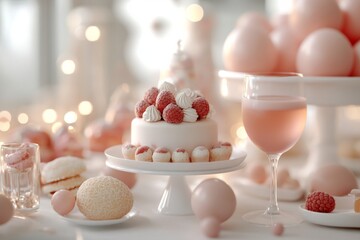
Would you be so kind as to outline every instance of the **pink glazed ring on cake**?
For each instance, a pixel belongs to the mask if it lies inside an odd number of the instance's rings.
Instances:
[[[142,161],[146,161],[151,162],[152,160],[152,156],[153,152],[151,148],[147,146],[141,146],[137,148],[135,154],[135,160]]]
[[[191,157],[191,161],[194,162],[209,162],[210,156],[209,150],[206,147],[202,146],[197,146],[192,152]]]
[[[172,162],[184,162],[182,163],[190,162],[189,154],[188,153],[185,149],[181,148],[177,148],[174,152],[173,150],[172,157]]]
[[[154,162],[170,162],[171,158],[171,154],[169,150],[168,149],[163,147],[158,147],[160,148],[156,148],[153,154],[152,158]]]

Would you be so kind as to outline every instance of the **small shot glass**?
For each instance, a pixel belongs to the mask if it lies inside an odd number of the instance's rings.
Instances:
[[[40,202],[40,161],[39,148],[38,144],[32,143],[3,143],[0,148],[0,160],[1,166],[0,170],[1,174],[1,187],[3,194],[11,200],[17,213],[21,214],[25,214],[33,212],[39,208]]]

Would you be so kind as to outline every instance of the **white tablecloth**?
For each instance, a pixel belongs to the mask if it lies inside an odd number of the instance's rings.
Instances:
[[[139,175],[137,184],[132,190],[135,201],[134,206],[139,211],[137,215],[125,222],[116,225],[106,226],[83,226],[75,225],[64,220],[52,210],[49,197],[42,197],[40,210],[26,219],[13,218],[10,222],[0,226],[0,240],[21,239],[33,240],[72,239],[78,240],[135,239],[157,240],[162,239],[209,239],[201,232],[198,219],[194,215],[186,216],[170,216],[159,214],[156,209],[167,181],[168,176]],[[247,223],[242,220],[242,215],[250,210],[265,209],[267,205],[267,200],[251,197],[242,192],[238,186],[234,185],[232,179],[236,177],[237,172],[219,175],[203,176],[188,176],[187,180],[191,189],[192,189],[205,178],[214,177],[222,177],[233,189],[237,198],[237,209],[231,218],[222,224],[222,228],[219,239],[278,239],[277,236],[272,235],[271,228],[261,227]],[[286,227],[282,239],[351,239],[360,239],[360,229],[353,229],[326,227],[315,225],[304,221],[299,225],[292,227]],[[104,164],[102,156],[91,160],[87,160],[92,170],[89,174],[93,175],[97,174]],[[303,200],[296,202],[280,202],[281,209],[296,212]]]

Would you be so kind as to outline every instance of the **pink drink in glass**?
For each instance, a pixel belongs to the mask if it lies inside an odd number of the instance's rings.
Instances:
[[[306,121],[306,102],[305,98],[288,96],[256,96],[258,97],[243,98],[243,120],[246,131],[248,135],[253,142],[255,144],[267,154],[275,154],[284,153],[294,146],[302,134]]]

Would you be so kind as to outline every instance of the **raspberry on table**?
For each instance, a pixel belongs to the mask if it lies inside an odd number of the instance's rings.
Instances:
[[[171,123],[180,123],[183,121],[184,115],[184,114],[181,108],[175,104],[173,103],[168,104],[163,111],[163,118],[166,122]]]
[[[170,91],[164,90],[166,91],[161,91],[158,95],[156,99],[155,105],[158,110],[162,113],[166,106],[170,104],[170,103],[174,103],[175,105],[176,101],[174,96]]]
[[[192,105],[192,108],[194,108],[199,116],[200,119],[206,118],[210,110],[210,108],[209,104],[205,98],[203,97],[197,97],[194,101]]]
[[[149,89],[145,92],[144,96],[144,100],[148,102],[150,105],[155,104],[156,100],[157,97],[159,93],[159,89],[155,87],[153,87]]]
[[[305,206],[307,210],[316,212],[329,213],[333,211],[335,207],[335,199],[330,195],[326,193],[318,191],[316,191],[309,194],[306,199]]]
[[[140,100],[135,106],[135,116],[139,118],[142,118],[144,111],[145,113],[146,108],[150,106],[148,102],[144,100]]]

